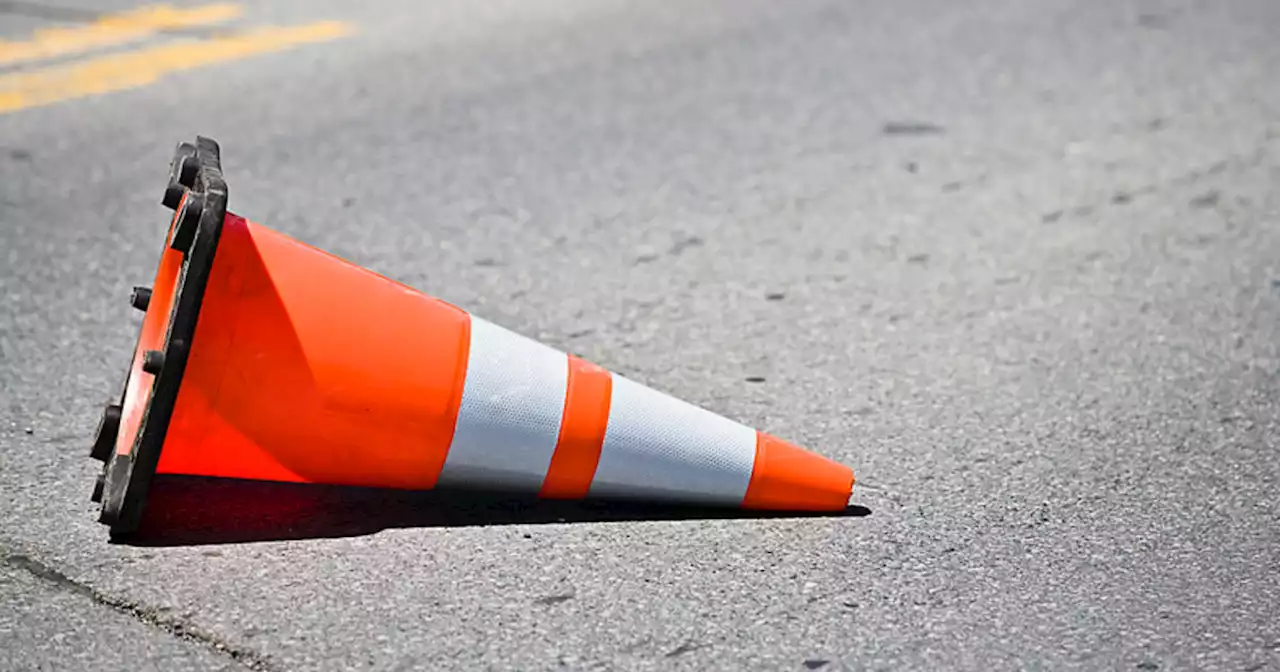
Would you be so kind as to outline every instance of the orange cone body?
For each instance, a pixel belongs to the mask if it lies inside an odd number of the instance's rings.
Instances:
[[[854,478],[847,467],[634,382],[479,318],[461,309],[239,217],[228,214],[208,282],[191,351],[157,470],[164,473],[400,488],[431,488],[440,483],[530,491],[547,498],[620,497],[790,510],[840,510],[847,506]]]
[[[532,493],[548,499],[614,498],[794,511],[839,511],[846,508],[855,479],[850,468],[508,330],[450,304],[228,212],[216,143],[201,137],[198,147],[180,146],[165,200],[176,211],[151,292],[134,304],[146,312],[121,403],[108,407],[92,454],[106,463],[93,497],[104,501],[102,520],[122,532],[135,528],[152,473],[427,490],[441,484]]]

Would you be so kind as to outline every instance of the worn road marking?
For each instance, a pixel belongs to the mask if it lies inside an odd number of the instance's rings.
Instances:
[[[0,76],[0,114],[81,97],[118,91],[149,85],[167,74],[263,53],[278,51],[297,45],[332,40],[347,34],[351,30],[347,24],[335,21],[324,21],[300,26],[260,28],[233,35],[203,40],[182,40],[128,52],[106,55],[70,64]]]
[[[156,32],[190,28],[221,23],[238,17],[242,10],[237,4],[221,3],[188,8],[177,8],[167,5],[148,6],[117,14],[104,16],[89,24],[71,27],[44,28],[36,31],[30,40],[15,42],[0,40],[0,66],[53,58],[98,49],[123,45],[152,35]]]

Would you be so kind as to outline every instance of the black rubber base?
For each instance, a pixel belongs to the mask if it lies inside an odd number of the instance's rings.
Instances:
[[[90,456],[105,463],[96,481],[91,499],[102,504],[99,521],[109,527],[113,538],[137,531],[179,391],[200,309],[226,213],[227,189],[222,175],[219,144],[209,138],[197,137],[195,144],[181,143],[176,149],[162,203],[176,211],[166,245],[182,253],[184,258],[175,286],[173,302],[162,347],[144,354],[148,371],[154,371],[149,400],[142,415],[131,453],[123,456],[114,450],[121,423],[122,406],[132,369],[126,375],[119,399],[105,409]],[[144,311],[152,301],[149,289],[135,289],[130,301],[134,307]]]

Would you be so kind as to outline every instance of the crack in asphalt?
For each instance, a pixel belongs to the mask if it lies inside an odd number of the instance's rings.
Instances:
[[[4,564],[23,571],[61,590],[83,597],[170,635],[228,656],[246,668],[260,672],[276,672],[279,668],[262,654],[232,645],[211,633],[203,631],[180,619],[165,615],[151,608],[101,593],[93,588],[75,581],[58,571],[28,556],[19,554],[8,554],[3,557]]]

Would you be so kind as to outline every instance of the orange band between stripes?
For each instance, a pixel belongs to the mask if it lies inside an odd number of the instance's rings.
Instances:
[[[600,459],[601,449],[608,424],[612,386],[611,375],[607,370],[569,354],[566,398],[560,435],[540,493],[541,497],[553,499],[586,497]]]

